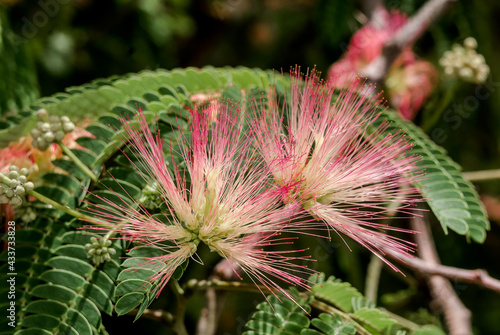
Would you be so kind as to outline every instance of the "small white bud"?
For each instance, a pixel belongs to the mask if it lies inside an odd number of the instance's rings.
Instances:
[[[29,174],[29,169],[27,168],[23,168],[19,171],[20,173],[20,174],[24,176],[28,176]]]
[[[465,48],[472,50],[476,49],[478,44],[477,43],[476,39],[472,37],[469,37],[464,40],[464,44]]]
[[[75,126],[72,122],[64,122],[62,126],[62,130],[66,133],[72,132],[74,130]]]
[[[48,113],[46,109],[42,108],[37,111],[37,115],[38,117],[43,119],[43,118],[47,117]]]
[[[44,132],[46,132],[50,130],[50,124],[46,122],[42,124],[40,130]]]
[[[50,131],[48,132],[43,135],[43,139],[48,143],[52,143],[54,141],[55,137],[54,133]]]

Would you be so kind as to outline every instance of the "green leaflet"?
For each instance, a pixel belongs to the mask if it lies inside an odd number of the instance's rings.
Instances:
[[[426,170],[424,177],[417,185],[433,212],[440,222],[445,234],[450,229],[479,243],[485,242],[486,232],[490,227],[484,208],[473,185],[462,176],[460,166],[447,156],[445,151],[437,145],[418,127],[412,123],[404,120],[392,110],[384,110],[375,127],[387,118],[391,123],[385,133],[393,133],[401,129],[406,133],[414,144],[411,153],[423,157],[418,165]]]
[[[122,265],[124,269],[118,276],[118,284],[115,291],[117,299],[115,310],[118,315],[126,314],[134,309],[138,307],[138,311],[135,320],[137,320],[156,297],[157,292],[160,288],[158,284],[158,280],[152,282],[151,277],[155,275],[166,266],[159,261],[152,262],[151,257],[163,256],[165,252],[159,248],[151,247],[139,247],[131,250],[128,254],[129,258],[124,261]],[[174,280],[179,280],[182,276],[189,262],[187,261],[177,268],[172,276]]]
[[[245,325],[248,330],[242,334],[246,335],[267,334],[301,334],[301,331],[309,327],[310,321],[306,313],[311,311],[311,308],[305,300],[301,298],[297,290],[291,290],[292,296],[296,299],[297,303],[282,295],[277,296],[271,295],[266,298],[268,300],[261,303],[256,307],[258,311],[253,314],[251,320]]]

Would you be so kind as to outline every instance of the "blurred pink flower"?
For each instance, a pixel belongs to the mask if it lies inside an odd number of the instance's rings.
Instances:
[[[381,224],[378,220],[390,217],[390,207],[395,206],[404,213],[416,200],[416,190],[410,185],[418,176],[415,164],[419,158],[408,153],[411,146],[400,131],[384,134],[389,125],[384,122],[374,129],[373,123],[378,116],[374,107],[375,101],[369,100],[356,93],[356,83],[350,88],[341,90],[340,95],[335,97],[333,88],[318,81],[314,72],[302,81],[297,72],[292,75],[291,93],[286,98],[288,105],[285,113],[281,113],[277,107],[273,106],[253,124],[257,145],[277,184],[289,191],[284,196],[285,203],[297,203],[314,216],[321,219],[335,232],[344,234],[367,248],[383,259],[384,249],[391,250],[404,256],[414,249],[414,244],[386,234],[387,231],[411,232],[406,230]],[[396,270],[388,261],[384,260]]]
[[[157,268],[157,273],[151,280],[157,280],[161,289],[168,282],[177,267],[191,257],[195,257],[198,244],[202,242],[221,256],[240,266],[255,283],[260,283],[274,291],[279,291],[291,298],[292,297],[273,280],[280,279],[290,284],[308,288],[307,283],[298,275],[313,272],[293,261],[307,259],[301,256],[294,256],[295,251],[268,250],[268,246],[290,244],[291,240],[279,236],[283,231],[299,232],[317,223],[302,223],[297,228],[289,220],[300,208],[292,206],[282,206],[281,201],[283,190],[269,183],[270,175],[265,165],[256,160],[257,156],[252,147],[253,140],[251,136],[242,132],[239,113],[228,105],[219,105],[219,113],[214,113],[212,109],[192,109],[189,134],[178,136],[179,151],[175,152],[170,148],[172,159],[165,159],[162,141],[159,133],[155,135],[151,132],[143,112],[138,111],[139,128],[135,128],[125,120],[121,121],[128,134],[130,148],[145,172],[134,165],[146,181],[155,180],[159,185],[159,193],[168,210],[161,214],[169,223],[168,225],[139,205],[137,210],[125,201],[119,204],[107,199],[101,198],[110,208],[92,204],[90,211],[97,216],[92,222],[99,225],[96,229],[118,232],[138,246],[145,245],[164,249],[165,255],[149,259],[144,265]],[[179,155],[185,161],[187,172],[181,171],[173,159],[173,155]]]
[[[328,72],[328,77],[332,85],[338,88],[347,88],[360,81],[357,77],[363,69],[380,55],[384,45],[407,21],[406,15],[396,11],[388,12],[384,10],[381,13],[381,20],[377,21],[377,25],[370,23],[366,25],[354,34],[343,57],[332,65]],[[417,61],[411,47],[407,47],[401,53],[391,67],[385,81],[389,102],[394,108],[398,109],[405,119],[413,119],[437,83],[437,71],[430,62]]]

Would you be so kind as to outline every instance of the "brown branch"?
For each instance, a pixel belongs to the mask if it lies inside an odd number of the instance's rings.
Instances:
[[[441,308],[450,335],[465,335],[472,334],[471,323],[471,313],[463,304],[452,287],[448,279],[439,275],[433,274],[426,277],[431,293],[437,306]],[[417,217],[412,220],[412,228],[421,233],[416,235],[416,239],[419,249],[419,253],[423,261],[432,265],[438,265],[440,263],[432,238],[428,224],[422,217]]]
[[[409,46],[426,31],[428,27],[450,7],[457,1],[455,0],[430,0],[424,4],[416,14],[410,18],[406,24],[396,32],[394,36],[385,43],[381,55],[374,60],[361,71],[361,76],[367,78],[367,83],[380,85],[388,72],[389,68],[405,47]]]
[[[402,258],[395,252],[388,250],[383,251],[390,257],[400,262],[409,268],[410,268],[425,275],[439,275],[456,281],[474,284],[494,291],[500,294],[500,280],[491,277],[485,270],[479,269],[470,270],[453,267],[440,264],[430,263],[425,261],[418,257],[412,258]]]
[[[223,304],[225,297],[225,293],[216,293],[216,288],[209,286],[206,289],[206,303],[204,308],[202,309],[200,318],[197,325],[196,335],[215,335],[217,328],[217,324],[220,314],[221,307]],[[213,272],[209,278],[209,282],[214,281],[229,281],[233,280],[237,277],[236,273],[241,271],[238,266],[223,258],[215,267]]]

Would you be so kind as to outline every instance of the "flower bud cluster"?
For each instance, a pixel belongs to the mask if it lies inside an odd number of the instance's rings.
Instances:
[[[31,131],[31,134],[33,138],[32,143],[33,147],[37,148],[41,150],[46,150],[52,143],[57,142],[62,140],[66,134],[72,132],[76,126],[70,120],[68,116],[63,116],[51,115],[47,117],[47,110],[41,109],[38,113],[39,118],[43,119],[37,123],[36,128]]]
[[[34,185],[31,181],[27,181],[27,177],[30,171],[26,168],[19,169],[19,167],[13,165],[9,167],[9,172],[0,173],[0,204],[10,204],[14,206],[18,206],[21,205],[23,197],[26,193],[34,189]]]
[[[88,250],[87,254],[87,258],[91,258],[92,262],[97,265],[111,260],[111,255],[115,254],[116,250],[110,247],[112,243],[111,241],[105,238],[101,238],[91,237],[91,243],[87,243],[84,247]]]
[[[452,50],[449,50],[445,52],[439,62],[441,66],[443,66],[445,74],[451,76],[456,76],[467,82],[479,84],[484,82],[488,77],[490,70],[489,66],[486,64],[484,56],[476,52],[477,42],[473,37],[469,37],[464,40],[464,45],[462,46],[457,44],[453,46]]]
[[[142,190],[142,194],[140,198],[139,197],[139,202],[146,208],[151,210],[159,207],[162,202],[162,200],[160,196],[159,195],[157,188],[158,188],[158,183],[154,181],[151,185],[147,184]]]
[[[16,215],[16,217],[19,217],[23,222],[27,223],[35,220],[37,216],[36,212],[30,207],[21,206],[20,208],[19,215]]]

